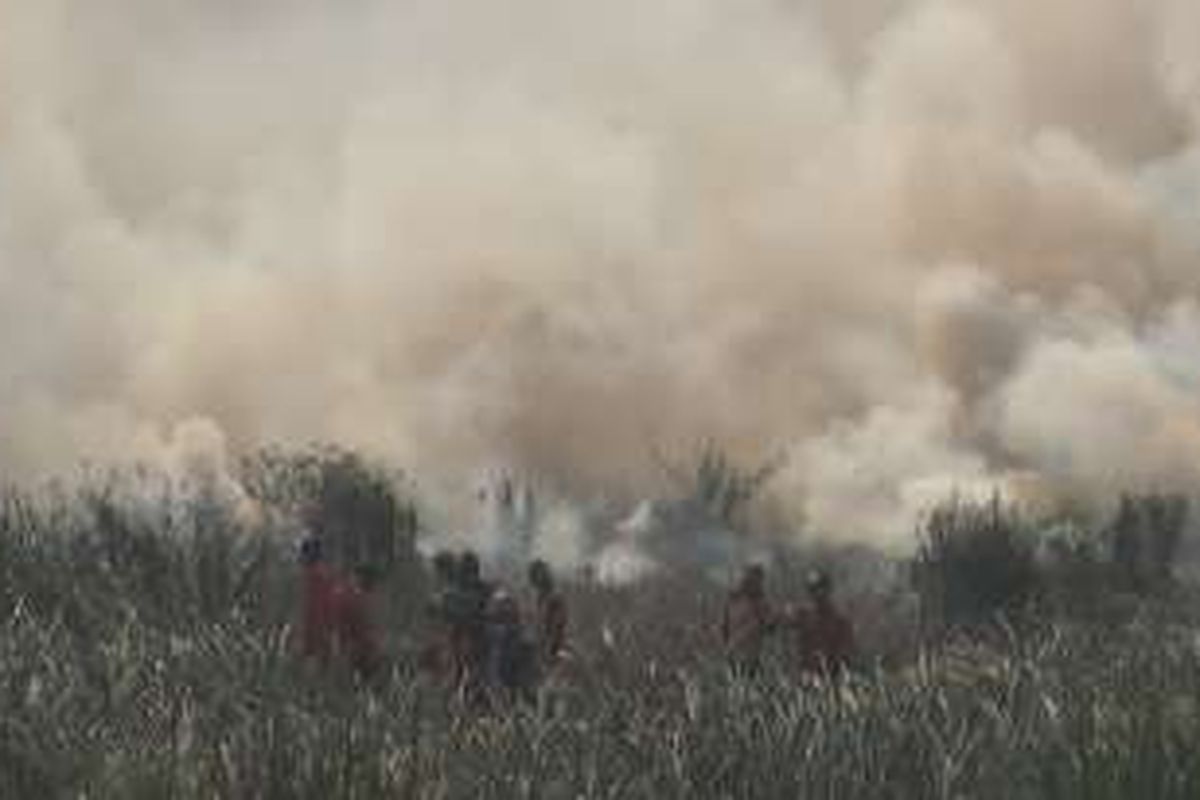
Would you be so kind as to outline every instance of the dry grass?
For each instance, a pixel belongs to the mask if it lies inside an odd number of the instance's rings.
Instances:
[[[240,536],[230,522],[197,524],[203,504],[153,508],[140,519],[87,494],[52,498],[10,494],[0,509],[0,797],[176,798],[487,797],[600,798],[739,797],[937,798],[1104,797],[1200,797],[1200,672],[1194,631],[1161,606],[1147,605],[1130,622],[1046,624],[1017,634],[945,644],[888,671],[870,669],[837,686],[804,685],[787,672],[787,648],[781,647],[771,671],[753,685],[732,680],[711,656],[716,589],[695,581],[661,582],[628,589],[573,588],[579,658],[574,681],[545,691],[537,706],[501,707],[489,715],[460,714],[407,666],[416,643],[410,622],[420,593],[395,583],[385,602],[393,669],[376,687],[359,687],[345,674],[314,674],[296,661],[287,633],[295,583],[286,537]]]

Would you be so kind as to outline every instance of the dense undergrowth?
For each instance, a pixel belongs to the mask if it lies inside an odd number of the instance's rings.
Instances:
[[[1017,538],[1024,533],[996,508],[933,521],[914,574],[917,588],[934,581],[939,604],[963,602],[930,569],[961,569],[964,556],[937,546],[937,536],[1003,534],[1015,537],[988,558],[1015,558],[1017,597],[987,583],[1008,625],[979,603],[931,631],[887,600],[847,597],[866,633],[862,669],[837,686],[803,682],[789,670],[789,643],[780,641],[763,679],[748,684],[725,674],[712,629],[721,590],[696,579],[661,579],[629,587],[571,586],[576,660],[568,679],[547,687],[535,705],[498,704],[490,714],[463,713],[413,669],[424,580],[413,546],[413,510],[360,465],[330,456],[301,465],[254,463],[264,507],[281,512],[247,521],[229,515],[210,496],[164,492],[133,504],[113,482],[4,498],[0,514],[0,797],[176,798],[245,797],[830,797],[847,798],[1200,797],[1200,654],[1182,590],[1132,595],[1099,617],[1083,615],[1045,583],[1091,564],[1094,585],[1120,580],[1121,565],[1064,556],[1038,573]],[[387,562],[389,578],[378,608],[391,659],[387,674],[368,687],[339,672],[317,673],[297,660],[290,634],[296,588],[291,553],[295,513],[334,536],[330,515],[351,515],[372,538],[342,546]]]

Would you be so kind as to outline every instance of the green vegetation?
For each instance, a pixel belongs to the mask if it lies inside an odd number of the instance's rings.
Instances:
[[[276,454],[247,461],[242,481],[266,511],[242,520],[206,492],[186,492],[151,475],[116,474],[38,493],[8,492],[0,502],[0,797],[140,798],[559,797],[1192,798],[1200,796],[1200,651],[1183,590],[1131,594],[1117,612],[1094,619],[1049,602],[1048,586],[1086,572],[1103,594],[1120,594],[1123,568],[1111,550],[1058,547],[1050,561],[1035,559],[1034,530],[1012,508],[959,506],[934,513],[914,574],[916,592],[955,620],[924,637],[887,603],[872,607],[895,620],[862,620],[862,629],[906,630],[909,650],[834,687],[803,683],[790,674],[787,642],[781,642],[768,675],[751,684],[734,681],[722,669],[712,629],[720,590],[700,580],[663,578],[627,589],[581,584],[570,587],[578,661],[571,680],[547,689],[536,706],[501,707],[486,715],[460,713],[413,669],[424,575],[413,548],[417,517],[393,480],[348,454],[321,451],[298,457]],[[339,543],[338,558],[351,562],[370,557],[390,566],[379,610],[394,661],[386,677],[368,687],[341,673],[319,674],[298,662],[288,630],[295,609],[294,514],[361,541]],[[862,598],[845,598],[853,609],[873,608]],[[867,653],[878,656],[883,642],[867,639]]]

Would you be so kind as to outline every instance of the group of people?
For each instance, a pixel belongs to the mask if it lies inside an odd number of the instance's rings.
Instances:
[[[738,673],[752,677],[760,671],[767,642],[773,634],[792,632],[798,649],[796,660],[799,670],[805,674],[836,677],[851,665],[856,653],[855,633],[851,622],[837,607],[833,598],[833,583],[828,573],[816,570],[807,577],[806,586],[810,601],[809,607],[790,607],[777,611],[768,600],[765,588],[765,570],[759,564],[745,568],[740,580],[728,596],[722,621],[722,635],[730,665]]]
[[[533,615],[528,625],[516,597],[506,589],[482,578],[478,556],[470,550],[457,554],[442,550],[432,558],[436,585],[434,596],[428,607],[432,635],[421,656],[422,668],[461,698],[472,703],[490,692],[502,691],[517,696],[529,696],[533,689],[553,673],[566,654],[567,606],[547,562],[533,560],[526,575],[533,594]]]
[[[457,554],[443,550],[432,559],[434,582],[433,598],[426,608],[428,639],[419,656],[420,666],[429,676],[466,700],[477,702],[499,690],[528,697],[537,684],[551,675],[566,653],[567,607],[548,564],[538,559],[529,565],[527,576],[533,595],[533,616],[527,625],[516,597],[506,589],[482,578],[479,558],[472,550]],[[360,677],[370,679],[383,664],[383,648],[369,609],[370,595],[379,577],[365,565],[345,574],[328,563],[320,538],[307,538],[300,546],[303,592],[300,626],[300,647],[305,658],[323,666],[339,662],[346,664]]]
[[[434,589],[426,610],[428,635],[418,659],[423,672],[467,703],[484,702],[499,691],[513,697],[527,697],[567,661],[568,606],[547,563],[538,559],[529,565],[527,579],[532,596],[529,616],[524,614],[516,596],[501,585],[484,579],[478,555],[469,550],[459,553],[441,551],[432,558]],[[763,566],[748,566],[726,600],[720,629],[729,665],[736,673],[751,677],[760,671],[768,640],[777,633],[792,632],[798,649],[795,663],[803,673],[836,677],[852,663],[856,649],[853,625],[834,603],[832,579],[826,572],[812,572],[806,584],[810,605],[776,610],[767,598]],[[299,553],[304,577],[300,644],[305,656],[322,664],[341,659],[365,679],[377,673],[383,661],[382,646],[369,612],[369,596],[378,579],[370,567],[361,567],[346,576],[328,564],[319,538],[304,540]]]
[[[382,650],[378,634],[370,616],[369,595],[377,583],[377,574],[367,565],[360,566],[349,575],[342,575],[327,562],[322,540],[309,537],[302,542],[299,555],[303,575],[300,644],[304,656],[324,666],[337,659],[345,659],[357,674],[368,678],[377,671],[382,661]]]

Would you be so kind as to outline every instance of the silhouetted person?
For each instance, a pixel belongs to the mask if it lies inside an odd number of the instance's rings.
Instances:
[[[343,583],[338,597],[337,610],[337,630],[340,649],[356,673],[361,677],[368,678],[375,674],[382,664],[382,649],[370,609],[371,598],[380,578],[370,565],[360,565],[355,571],[352,579]]]
[[[1188,503],[1185,497],[1180,495],[1163,494],[1151,496],[1146,503],[1147,528],[1150,535],[1148,545],[1151,576],[1158,586],[1169,583],[1188,515]]]
[[[450,636],[451,668],[455,689],[469,699],[475,698],[483,687],[488,647],[486,623],[487,612],[493,588],[482,579],[478,556],[468,549],[459,556],[455,571],[455,578],[446,599]]]
[[[806,584],[812,606],[799,613],[795,621],[800,637],[800,669],[807,674],[828,677],[836,677],[849,667],[856,651],[855,637],[851,622],[836,607],[833,601],[833,581],[827,572],[815,571],[809,575]]]
[[[438,681],[452,681],[454,657],[452,645],[453,632],[452,597],[457,579],[457,561],[453,553],[443,550],[436,553],[432,559],[433,587],[432,596],[427,606],[428,623],[429,627],[428,640],[420,655],[420,665]]]
[[[453,553],[446,550],[440,550],[433,557],[431,562],[433,581],[433,596],[430,606],[430,612],[435,616],[444,617],[446,613],[446,598],[457,578],[458,563]]]
[[[488,686],[512,696],[525,695],[532,690],[534,681],[534,648],[523,628],[519,606],[515,598],[506,591],[498,590],[490,598],[487,611],[487,646],[485,675]]]
[[[1127,590],[1141,591],[1143,587],[1143,570],[1142,528],[1140,516],[1133,498],[1127,494],[1123,494],[1113,524],[1113,558],[1120,579]]]
[[[545,675],[552,671],[565,654],[568,619],[568,613],[565,598],[557,589],[552,571],[546,562],[539,559],[530,564],[527,576],[535,597],[534,639],[539,673]]]
[[[751,565],[744,570],[738,583],[728,595],[723,614],[721,631],[728,661],[735,671],[744,675],[755,675],[760,668],[767,638],[776,626],[775,615],[768,602],[765,591],[765,569],[760,565]]]

